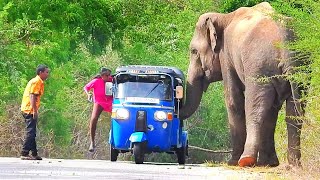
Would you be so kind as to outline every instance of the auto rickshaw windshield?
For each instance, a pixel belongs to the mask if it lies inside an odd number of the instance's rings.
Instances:
[[[115,93],[115,98],[137,97],[148,98],[153,98],[161,100],[168,100],[166,101],[172,100],[173,93],[172,90],[172,84],[171,77],[167,75],[161,74],[151,74],[153,75],[147,74],[148,75],[142,74],[133,75],[131,74],[121,74],[117,76],[117,77]]]

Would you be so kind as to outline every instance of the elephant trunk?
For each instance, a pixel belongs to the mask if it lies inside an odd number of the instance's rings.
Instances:
[[[180,119],[183,120],[189,118],[197,109],[200,103],[203,92],[204,84],[202,80],[193,81],[189,81],[189,79],[187,83],[186,96],[186,100],[184,105],[180,110]]]

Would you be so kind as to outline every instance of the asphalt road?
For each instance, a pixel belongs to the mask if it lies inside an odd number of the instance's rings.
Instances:
[[[240,170],[234,170],[223,167],[207,167],[203,165],[195,164],[180,166],[176,164],[152,163],[136,164],[132,162],[126,162],[122,161],[116,162],[112,162],[105,160],[78,160],[56,159],[45,159],[41,161],[21,160],[18,158],[10,158],[2,157],[0,160],[0,179],[115,179],[119,180],[126,179],[124,180],[139,179],[154,179],[175,180],[180,179],[184,180],[191,179],[197,180],[206,179],[264,179],[264,175],[260,173],[256,173],[248,172],[244,169]]]

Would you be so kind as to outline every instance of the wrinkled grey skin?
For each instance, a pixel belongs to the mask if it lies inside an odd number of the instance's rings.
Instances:
[[[288,158],[289,164],[300,165],[300,131],[302,123],[288,117],[303,115],[299,101],[293,101],[294,97],[299,99],[299,93],[294,89],[295,85],[284,79],[276,76],[293,73],[292,67],[297,63],[288,60],[292,54],[279,46],[290,38],[290,31],[284,29],[265,13],[273,13],[272,7],[266,1],[251,8],[243,7],[229,14],[207,13],[200,16],[190,45],[190,62],[188,72],[186,100],[185,106],[181,109],[180,118],[185,119],[191,116],[198,107],[203,93],[210,83],[223,80],[226,107],[227,109],[233,150],[231,158],[227,164],[231,165],[250,166],[256,165],[269,166],[278,166],[279,162],[275,151],[274,134],[278,113],[283,103],[286,102],[286,117],[288,136]],[[267,81],[261,81],[261,77],[269,77]]]

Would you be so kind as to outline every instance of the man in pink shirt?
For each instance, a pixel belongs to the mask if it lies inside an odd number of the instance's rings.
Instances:
[[[89,124],[90,131],[91,141],[89,149],[90,152],[93,152],[95,149],[95,137],[96,127],[98,120],[99,117],[103,110],[109,113],[113,112],[112,111],[112,103],[113,97],[111,96],[107,96],[106,94],[105,87],[105,83],[108,82],[112,82],[111,70],[110,70],[106,68],[101,68],[100,74],[95,77],[94,79],[84,86],[84,90],[88,96],[88,100],[89,99],[91,98],[91,94],[88,92],[93,89],[93,104],[94,102],[92,113],[90,120],[90,126]]]

